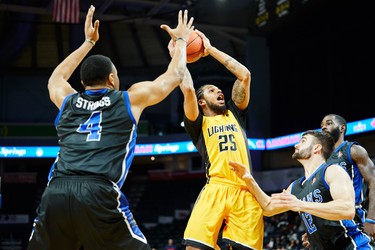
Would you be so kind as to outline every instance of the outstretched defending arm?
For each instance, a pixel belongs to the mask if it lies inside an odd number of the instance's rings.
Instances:
[[[178,24],[176,28],[172,29],[166,25],[161,25],[161,28],[167,31],[171,37],[175,42],[175,48],[174,55],[171,60],[166,71],[153,81],[145,81],[134,84],[128,89],[133,115],[138,122],[138,120],[144,108],[158,103],[162,101],[182,82],[186,68],[186,42],[189,37],[190,33],[194,28],[193,23],[193,18],[188,19],[188,10],[183,11],[179,11],[178,18]]]
[[[237,176],[245,181],[246,185],[250,192],[253,194],[263,210],[263,214],[266,216],[272,216],[289,210],[288,208],[278,207],[278,208],[273,206],[271,197],[264,192],[260,187],[254,178],[251,174],[248,168],[243,164],[242,164],[235,162],[230,161],[229,164],[232,171],[234,171]],[[289,189],[291,188],[287,188],[290,193]]]
[[[68,82],[69,77],[70,78],[74,71],[99,39],[99,22],[100,21],[96,20],[93,26],[92,20],[95,9],[94,5],[90,7],[86,16],[84,31],[85,33],[85,40],[81,46],[73,52],[57,66],[51,75],[48,82],[48,88],[51,101],[60,109],[61,106],[66,96],[76,92],[71,86]]]
[[[354,189],[348,174],[346,172],[343,168],[338,165],[330,165],[325,172],[325,179],[329,187],[329,190],[333,200],[326,202],[312,202],[299,200],[297,197],[289,193],[273,194],[272,197],[272,203],[276,206],[286,207],[290,210],[297,212],[305,212],[327,220],[353,220],[355,213]]]
[[[325,174],[325,178],[329,187],[331,195],[333,199],[332,201],[320,203],[318,202],[309,202],[300,200],[295,196],[291,194],[291,184],[287,190],[277,194],[272,194],[271,197],[264,193],[248,170],[245,165],[234,162],[229,162],[231,169],[236,173],[238,177],[244,180],[250,192],[254,195],[264,211],[264,215],[270,216],[290,210],[297,212],[303,211],[328,220],[349,220],[353,219],[355,213],[354,198],[354,190],[349,177],[345,171],[339,165],[333,165],[328,168]]]

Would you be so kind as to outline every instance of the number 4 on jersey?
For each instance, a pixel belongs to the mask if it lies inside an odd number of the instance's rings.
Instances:
[[[85,123],[81,124],[77,130],[78,133],[88,133],[86,141],[100,141],[101,134],[102,128],[101,124],[102,118],[102,112],[100,111],[96,111],[92,113],[90,117]]]

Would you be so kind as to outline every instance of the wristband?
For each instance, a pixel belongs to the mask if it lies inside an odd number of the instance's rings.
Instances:
[[[371,224],[375,224],[375,220],[366,218],[365,221],[366,222]]]
[[[186,43],[187,43],[186,39],[181,37],[179,37],[177,38],[173,41],[178,42],[176,41],[181,40],[185,42]]]
[[[91,43],[94,47],[95,44],[95,41],[92,40],[88,38],[86,38],[85,42]]]

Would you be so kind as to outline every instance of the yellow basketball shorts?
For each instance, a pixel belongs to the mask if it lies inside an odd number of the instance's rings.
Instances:
[[[217,243],[219,233],[223,223],[225,223],[222,234],[223,241],[230,243],[233,247],[237,246],[242,249],[254,249],[259,250],[263,249],[264,226],[262,209],[252,194],[246,189],[239,187],[216,183],[210,183],[205,185],[198,197],[194,206],[186,228],[184,234],[184,244],[194,246],[203,249],[220,249]]]

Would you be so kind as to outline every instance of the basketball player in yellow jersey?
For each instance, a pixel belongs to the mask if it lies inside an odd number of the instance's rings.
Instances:
[[[246,114],[250,97],[250,86],[251,76],[248,69],[230,56],[211,45],[209,40],[202,32],[196,31],[203,39],[205,50],[204,56],[210,55],[227,68],[237,78],[233,85],[231,99],[226,103],[222,91],[214,85],[208,84],[201,87],[195,92],[190,73],[186,70],[184,81],[179,85],[184,95],[185,128],[202,158],[205,164],[207,180],[206,184],[199,195],[194,206],[185,231],[183,242],[187,250],[196,249],[220,249],[217,243],[221,227],[224,221],[224,226],[222,235],[223,241],[229,244],[235,249],[254,249],[259,250],[263,248],[263,235],[264,229],[262,209],[252,194],[247,191],[245,182],[236,176],[230,169],[228,162],[236,160],[251,166],[250,157],[245,130]]]

